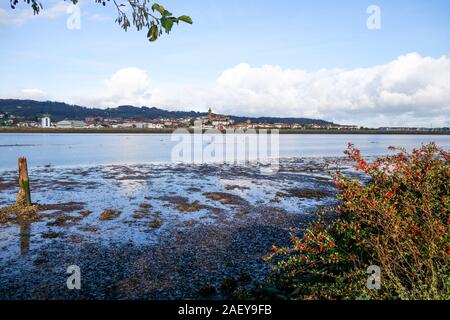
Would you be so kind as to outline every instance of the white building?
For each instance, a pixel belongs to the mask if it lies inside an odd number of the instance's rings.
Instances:
[[[70,122],[72,122],[72,128],[84,128],[86,127],[86,123],[82,121],[74,120]]]
[[[60,121],[56,123],[56,127],[59,128],[67,129],[72,128],[72,122],[68,120],[62,120],[64,121]]]
[[[71,120],[64,120],[56,123],[56,127],[59,128],[65,129],[78,128],[85,128],[86,126],[86,125],[83,121]]]
[[[159,129],[164,128],[164,125],[159,123],[147,123],[147,128],[155,129]]]
[[[44,128],[50,128],[51,126],[51,120],[49,116],[45,116],[41,118],[41,127]]]
[[[130,122],[125,122],[123,123],[119,123],[112,125],[112,128],[133,128],[134,124]]]
[[[141,129],[143,129],[147,128],[147,124],[145,123],[135,123],[134,122],[133,127]]]

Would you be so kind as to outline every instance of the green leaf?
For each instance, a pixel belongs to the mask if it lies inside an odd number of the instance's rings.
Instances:
[[[183,16],[178,17],[179,20],[184,22],[187,23],[192,24],[193,22],[191,18],[192,17],[190,17],[186,15],[181,15]]]
[[[150,41],[152,42],[157,40],[159,33],[158,27],[156,25],[152,25],[149,30],[147,36],[149,40]]]
[[[160,21],[163,28],[165,29],[166,33],[169,33],[171,30],[173,26],[173,20],[169,18],[163,17],[162,17]]]
[[[154,13],[154,11],[158,11],[162,10],[159,8],[162,6],[158,5],[160,4],[154,3],[151,8],[153,11]]]
[[[152,8],[153,11],[157,11],[164,17],[170,16],[173,14],[168,11],[162,6],[156,3],[154,3],[151,8]]]

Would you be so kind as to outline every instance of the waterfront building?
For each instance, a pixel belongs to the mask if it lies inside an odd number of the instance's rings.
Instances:
[[[48,115],[41,117],[41,127],[44,128],[50,128],[51,126],[51,120],[49,116]]]

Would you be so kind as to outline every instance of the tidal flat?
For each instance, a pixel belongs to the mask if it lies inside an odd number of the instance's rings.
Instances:
[[[256,164],[235,165],[211,164],[198,165],[178,164],[108,165],[69,167],[40,166],[30,169],[32,199],[40,210],[30,218],[17,217],[14,213],[3,210],[0,221],[0,299],[224,299],[231,291],[253,286],[264,280],[272,266],[265,259],[273,245],[280,246],[289,244],[292,227],[300,227],[313,219],[318,208],[336,206],[336,190],[328,172],[336,166],[336,159],[343,172],[355,174],[346,160],[335,158],[292,158],[281,160],[278,172],[269,175]],[[17,174],[15,170],[5,170],[0,174],[0,209],[14,203],[17,190]],[[81,271],[81,290],[67,290],[67,266],[78,265]]]

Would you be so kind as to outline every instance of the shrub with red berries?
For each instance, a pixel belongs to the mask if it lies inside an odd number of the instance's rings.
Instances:
[[[450,267],[449,225],[450,201],[450,157],[448,152],[431,143],[409,153],[404,149],[391,148],[396,154],[381,157],[369,163],[361,155],[360,151],[350,144],[346,155],[369,180],[350,178],[338,171],[331,173],[339,191],[339,204],[335,217],[328,221],[320,218],[306,229],[301,236],[292,236],[292,246],[272,249],[277,273],[274,284],[286,297],[300,299],[449,299]],[[371,264],[381,268],[381,290],[371,290],[366,287],[368,276],[366,270]]]

